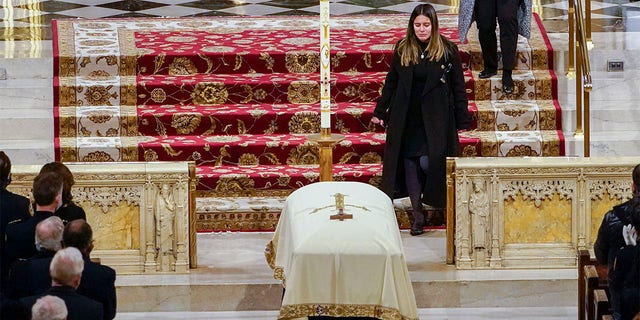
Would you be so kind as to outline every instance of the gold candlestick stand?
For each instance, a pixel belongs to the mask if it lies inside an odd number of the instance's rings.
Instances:
[[[338,134],[333,134],[330,132],[330,128],[321,128],[320,134],[315,134],[308,137],[308,140],[318,143],[319,147],[320,161],[320,181],[332,181],[333,174],[332,171],[332,167],[333,161],[332,152],[334,145],[343,140],[345,136]]]

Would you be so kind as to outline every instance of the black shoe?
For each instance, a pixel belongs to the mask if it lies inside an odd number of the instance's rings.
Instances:
[[[504,70],[503,73],[502,80],[503,92],[508,95],[513,93],[514,91],[514,83],[511,75],[512,71],[510,70]]]
[[[485,69],[479,73],[479,78],[482,79],[490,78],[491,77],[497,75],[497,70],[493,70]]]
[[[421,235],[424,233],[423,227],[417,228],[416,228],[412,226],[410,233],[412,236],[416,236]]]
[[[415,236],[420,235],[424,233],[425,218],[425,214],[422,212],[418,213],[414,213],[414,219],[411,228],[410,235]]]
[[[512,94],[514,91],[514,87],[513,85],[507,86],[509,85],[503,85],[503,92],[508,95]]]

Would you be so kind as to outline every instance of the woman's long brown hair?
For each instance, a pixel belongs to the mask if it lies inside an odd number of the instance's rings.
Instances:
[[[421,50],[420,41],[416,36],[413,24],[416,18],[421,15],[427,17],[431,23],[431,33],[426,50],[429,61],[436,61],[441,59],[448,54],[444,39],[439,33],[439,27],[437,15],[435,10],[431,4],[421,4],[416,6],[411,14],[405,36],[397,45],[396,49],[400,57],[401,65],[406,66],[419,63]]]

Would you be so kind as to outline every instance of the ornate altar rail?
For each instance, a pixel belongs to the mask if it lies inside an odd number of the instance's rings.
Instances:
[[[613,206],[631,198],[631,173],[634,166],[640,162],[640,157],[600,158],[581,158],[549,157],[545,158],[457,158],[448,160],[447,259],[449,263],[455,263],[458,269],[540,268],[572,268],[576,266],[578,248],[592,250],[603,215]]]
[[[120,274],[161,273],[188,273],[190,268],[196,268],[195,196],[195,167],[193,163],[183,162],[162,162],[132,163],[121,162],[117,163],[65,163],[74,174],[75,184],[72,190],[74,201],[86,211],[88,223],[93,227],[95,248],[91,258],[100,258],[103,264],[111,266]],[[32,181],[42,166],[13,166],[12,171],[13,182],[8,189],[31,198]]]

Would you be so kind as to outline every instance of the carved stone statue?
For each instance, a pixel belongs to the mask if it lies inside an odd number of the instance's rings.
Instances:
[[[487,231],[489,211],[489,199],[486,192],[485,181],[480,179],[475,179],[473,182],[473,193],[471,193],[469,203],[469,211],[471,216],[472,228],[472,240],[473,248],[477,249],[482,248],[487,248],[488,243],[487,235]]]
[[[159,271],[172,271],[175,264],[175,234],[175,212],[176,208],[173,190],[170,185],[165,183],[161,187],[159,192],[156,197],[156,209],[155,213],[156,227],[156,242],[158,253],[158,265],[160,269]]]

